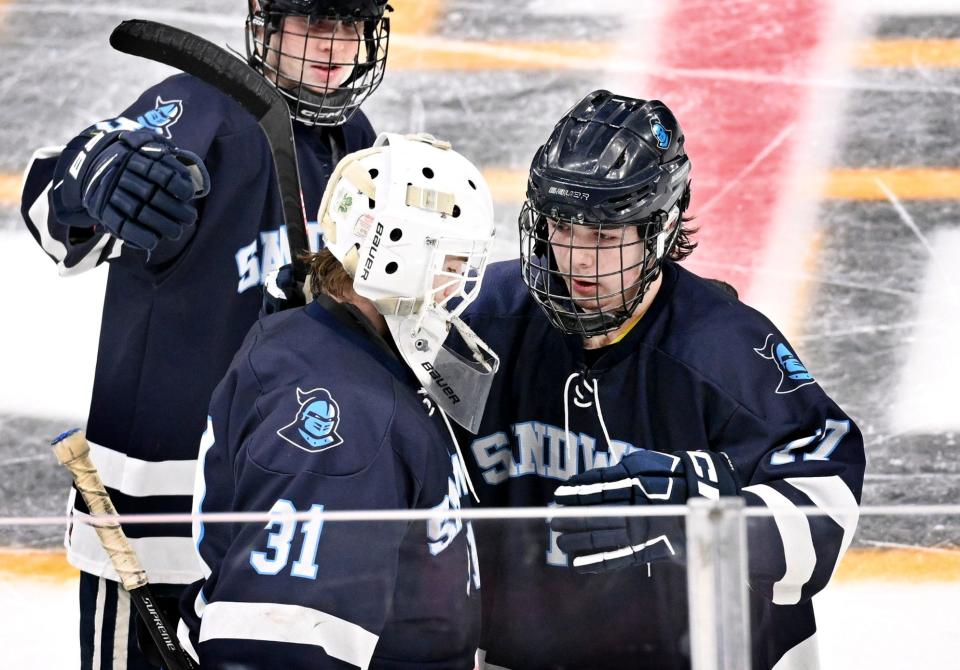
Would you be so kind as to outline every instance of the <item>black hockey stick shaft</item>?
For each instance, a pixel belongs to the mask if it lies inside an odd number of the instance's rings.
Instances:
[[[145,623],[153,641],[159,651],[166,670],[196,670],[198,666],[180,645],[172,629],[151,592],[145,571],[119,523],[111,522],[94,526],[103,547],[138,613]],[[51,443],[59,463],[70,470],[76,487],[93,516],[117,516],[116,510],[89,454],[89,445],[82,432],[75,429],[62,434]]]
[[[251,67],[228,51],[194,34],[165,24],[143,20],[127,20],[118,25],[110,35],[110,44],[116,50],[169,65],[192,75],[213,86],[232,98],[256,118],[269,143],[275,167],[295,277],[301,282],[306,278],[307,269],[300,256],[309,249],[292,124],[288,107],[282,95]]]
[[[199,667],[180,645],[175,633],[171,628],[150,589],[148,584],[128,591],[130,598],[141,618],[145,623],[152,640],[159,652],[162,660],[164,670],[197,670]]]

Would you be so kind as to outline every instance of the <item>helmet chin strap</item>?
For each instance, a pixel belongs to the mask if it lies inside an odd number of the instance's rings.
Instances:
[[[333,88],[322,94],[316,92],[301,84],[282,89],[288,94],[289,105],[299,108],[300,113],[305,114],[304,109],[310,110],[310,115],[317,120],[330,122],[342,117],[347,119],[361,103],[347,103],[353,93],[343,85]]]
[[[616,313],[599,312],[593,313],[580,311],[575,305],[569,308],[560,305],[555,301],[551,301],[557,308],[555,312],[563,327],[568,332],[577,332],[582,329],[588,332],[583,337],[593,337],[597,334],[611,330],[620,324],[620,315]],[[572,310],[578,310],[575,314]]]

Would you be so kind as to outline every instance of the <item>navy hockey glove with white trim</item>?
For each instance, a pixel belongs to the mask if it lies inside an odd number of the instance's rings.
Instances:
[[[182,236],[185,228],[194,225],[198,214],[191,201],[208,193],[210,186],[209,175],[200,158],[194,153],[177,148],[172,142],[149,129],[106,131],[90,128],[71,141],[62,153],[55,170],[51,199],[58,221],[73,228],[103,229],[134,247],[151,252],[162,239],[176,240]]]
[[[684,451],[671,454],[641,449],[626,456],[617,465],[592,469],[571,478],[554,492],[554,502],[563,506],[685,504],[688,498],[698,496],[713,498],[739,494],[740,488],[735,471],[728,457],[722,453],[699,451]],[[553,518],[550,529],[560,534],[557,540],[558,547],[572,558],[572,566],[581,573],[598,573],[635,565],[673,559],[684,553],[683,517],[652,517]]]
[[[263,295],[260,316],[265,316],[296,307],[300,307],[306,304],[306,298],[303,284],[297,281],[292,264],[286,264],[264,276]]]

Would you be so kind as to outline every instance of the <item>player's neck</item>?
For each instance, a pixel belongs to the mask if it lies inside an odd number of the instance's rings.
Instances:
[[[584,338],[584,349],[596,349],[614,344],[627,335],[630,331],[641,319],[652,304],[662,284],[662,272],[650,285],[643,298],[634,310],[632,315],[620,327],[613,331],[592,337]]]
[[[372,301],[359,295],[351,289],[341,298],[333,298],[339,302],[349,303],[358,309],[380,336],[385,339],[389,339],[390,335],[385,319],[378,311]]]

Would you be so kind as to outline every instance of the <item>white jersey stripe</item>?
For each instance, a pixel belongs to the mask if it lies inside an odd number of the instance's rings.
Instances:
[[[773,603],[779,605],[797,604],[800,600],[802,588],[810,579],[815,568],[817,559],[809,523],[804,515],[790,500],[770,486],[761,484],[744,487],[743,491],[752,493],[760,498],[773,512],[773,518],[782,541],[786,568],[784,576],[773,585]]]
[[[49,209],[48,196],[52,184],[51,182],[31,205],[28,211],[28,226],[36,231],[39,237],[41,246],[47,254],[53,256],[60,265],[67,254],[66,247],[60,242],[50,236],[47,226]],[[32,156],[25,171],[22,183],[26,185],[27,177],[32,170],[35,162],[52,158],[61,154],[64,147],[60,146],[48,146],[37,149]]]
[[[148,461],[131,457],[112,449],[90,442],[90,454],[105,485],[126,495],[147,500],[152,496],[192,496],[197,461],[193,459],[185,460]],[[185,584],[203,577],[192,538],[175,536],[130,538],[131,544],[137,553],[152,582],[160,583]],[[82,571],[117,581],[118,577],[101,545],[93,528],[85,524],[69,524],[65,543],[69,562]],[[85,513],[75,509],[76,495],[72,489],[68,513],[79,518],[88,517]]]
[[[65,245],[51,236],[47,227],[47,221],[49,210],[48,200],[50,185],[48,185],[29,209],[27,215],[30,223],[39,236],[40,244],[44,251],[55,258],[61,271],[63,270],[62,263],[67,254]]]
[[[63,277],[79,274],[97,266],[103,249],[110,243],[113,238],[109,235],[104,234],[94,247],[84,256],[82,260],[73,266],[67,267],[61,262],[58,265],[58,274]]]
[[[205,609],[207,604],[202,591],[204,590],[200,589],[195,599],[194,604],[194,610],[198,618],[202,618]]]
[[[86,254],[80,262],[70,267],[64,266],[64,260],[68,253],[66,246],[61,242],[50,235],[48,227],[49,208],[48,201],[49,190],[54,186],[51,182],[31,205],[27,214],[28,226],[37,232],[42,249],[57,261],[59,276],[68,276],[78,274],[96,266],[103,250],[113,238],[109,235],[103,235],[93,248]],[[27,168],[24,175],[29,174],[35,161],[52,158],[59,155],[64,147],[44,147],[35,151]]]
[[[784,654],[772,669],[774,670],[819,670],[820,667],[817,635],[816,633],[799,643]]]
[[[187,584],[202,578],[201,568],[194,549],[192,537],[144,537],[142,538],[129,538],[130,543],[148,574],[149,581],[157,583]],[[85,523],[73,523],[71,536],[67,544],[67,558],[72,565],[89,574],[101,576],[114,581],[120,581],[93,528]],[[80,517],[88,516],[74,511],[74,516]]]
[[[128,644],[130,621],[130,596],[128,592],[118,585],[117,590],[117,608],[114,631],[113,666],[114,670],[127,670],[128,664]]]
[[[95,670],[100,670],[103,644],[102,640],[106,598],[106,591],[107,585],[105,579],[99,578],[97,585],[97,592],[95,610],[93,641],[92,668]]]
[[[843,528],[843,536],[840,549],[831,574],[831,578],[836,571],[843,556],[851,544],[859,519],[859,508],[855,499],[849,488],[839,476],[796,478],[785,478],[786,482],[806,495],[814,505],[826,510],[833,521]]]
[[[191,642],[189,635],[189,628],[183,619],[178,622],[177,637],[182,647],[193,660],[195,663],[199,664],[199,657]]]
[[[118,451],[90,442],[91,457],[95,464],[105,485],[130,496],[140,497],[153,496],[192,496],[194,492],[194,478],[197,461],[193,459],[182,460],[148,461],[131,457]]]
[[[206,429],[201,438],[198,457],[195,469],[192,508],[194,514],[200,514],[202,510],[202,504],[206,491],[204,468],[206,454],[215,443],[215,437],[212,422],[212,418],[208,416],[207,420]],[[212,571],[203,559],[200,549],[200,544],[203,538],[204,528],[202,521],[196,519],[192,525],[192,536],[197,557],[203,571],[204,578],[209,578]]]
[[[330,656],[364,669],[368,668],[379,637],[355,624],[318,610],[300,606],[275,603],[256,603],[217,601],[208,604],[202,617],[199,638],[200,643],[215,639],[245,639],[320,646]]]

